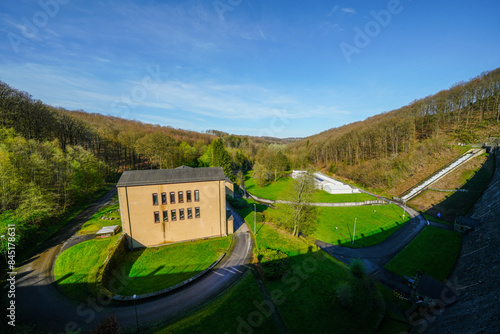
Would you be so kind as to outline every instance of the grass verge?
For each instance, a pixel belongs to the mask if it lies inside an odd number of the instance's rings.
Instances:
[[[54,275],[56,282],[61,290],[70,297],[80,300],[87,298],[89,294],[95,294],[96,278],[99,269],[103,264],[110,248],[115,244],[119,237],[119,234],[110,238],[102,239],[94,239],[83,242],[71,247],[60,254],[56,261],[54,269]]]
[[[120,292],[121,295],[125,295],[144,294],[161,290],[178,284],[202,271],[212,264],[222,253],[226,252],[229,247],[232,236],[219,238],[181,243],[158,247],[154,247],[138,250],[128,252],[116,270],[128,273],[124,287]]]
[[[427,275],[441,281],[445,280],[451,272],[459,254],[461,242],[461,234],[457,232],[440,229],[432,226],[426,226],[422,232],[394,258],[384,267],[403,277],[406,276],[413,277],[420,269]]]
[[[314,236],[319,240],[333,244],[342,244],[346,246],[350,246],[354,229],[354,224],[356,220],[356,230],[354,234],[355,245],[367,247],[381,242],[398,230],[403,224],[409,220],[408,213],[403,220],[403,209],[393,204],[389,205],[348,207],[318,207],[318,221],[316,230]]]
[[[121,227],[121,222],[119,210],[119,203],[114,204],[103,207],[92,216],[88,221],[84,223],[78,234],[83,234],[94,233],[100,230],[102,227],[114,225],[120,225]],[[119,219],[107,220],[102,218],[117,218]],[[117,200],[116,196],[113,200]]]

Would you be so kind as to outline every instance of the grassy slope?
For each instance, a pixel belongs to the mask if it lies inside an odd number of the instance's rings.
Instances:
[[[444,178],[432,185],[432,188],[439,189],[464,189],[468,192],[440,192],[432,190],[428,190],[415,198],[409,204],[418,210],[424,211],[436,221],[437,213],[441,213],[443,219],[452,224],[456,216],[461,216],[466,215],[480,197],[492,176],[495,169],[495,163],[493,157],[479,156],[466,163],[466,164]]]
[[[249,316],[259,310],[254,303],[262,304],[263,300],[259,289],[251,273],[249,271],[237,284],[220,296],[201,309],[192,313],[183,319],[157,332],[164,334],[168,333],[177,334],[205,333],[210,334],[247,332],[248,330],[242,322],[248,323]],[[252,333],[277,333],[271,319],[265,316],[262,325],[257,327],[251,327]]]
[[[250,175],[253,175],[251,170],[247,175],[245,185],[248,192],[255,196],[266,199],[274,200],[283,199],[283,192],[291,185],[292,178],[288,177],[279,178],[276,182],[269,182],[262,188],[258,186]],[[310,200],[311,202],[326,203],[354,202],[372,200],[376,199],[372,196],[363,193],[353,194],[330,194],[323,190],[319,190],[312,194]]]
[[[121,219],[113,220],[105,220],[101,217],[114,218],[120,218],[119,208],[119,204],[117,203],[115,204],[109,205],[102,208],[91,217],[82,227],[78,234],[83,234],[94,233],[100,230],[102,227],[114,225],[121,225]]]
[[[267,281],[266,284],[271,293],[275,292],[278,296],[275,301],[291,333],[327,333],[333,330],[339,333],[364,333],[371,332],[365,326],[364,317],[373,315],[368,313],[361,307],[355,308],[350,312],[343,312],[340,306],[334,302],[335,287],[350,276],[347,268],[328,257],[314,247],[307,244],[300,239],[295,238],[270,224],[258,224],[257,246],[278,249],[291,256],[291,268],[289,273],[284,275],[282,279],[278,280]],[[356,323],[354,332],[352,323]]]
[[[458,232],[444,230],[431,226],[427,226],[417,237],[384,267],[390,270],[401,276],[413,276],[421,269],[425,274],[441,281],[447,278],[451,271],[457,259],[460,250],[461,236]]]
[[[355,218],[357,218],[356,225],[355,242],[366,247],[380,242],[384,240],[397,230],[398,225],[402,227],[402,223],[410,220],[406,213],[404,221],[402,217],[404,210],[393,204],[390,205],[350,207],[318,207],[318,222],[316,231],[314,235],[318,240],[334,244],[347,243],[351,240],[352,236]]]
[[[164,289],[179,283],[195,275],[209,266],[223,253],[228,249],[231,241],[231,237],[219,238],[174,244],[166,246],[150,248],[128,252],[121,263],[121,266],[117,270],[125,270],[128,274],[127,283],[124,290],[119,293],[123,295],[144,294]]]
[[[54,273],[55,279],[60,289],[69,296],[78,299],[83,300],[88,297],[89,292],[93,293],[96,275],[99,268],[105,261],[107,254],[107,250],[111,248],[116,242],[119,236],[118,235],[113,237],[104,239],[95,239],[83,242],[72,247],[63,252],[57,259],[55,264]]]

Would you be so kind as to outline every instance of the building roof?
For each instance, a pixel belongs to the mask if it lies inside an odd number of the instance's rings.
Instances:
[[[117,187],[151,185],[195,182],[226,180],[222,167],[211,167],[193,168],[185,166],[180,166],[183,168],[170,169],[148,170],[140,170],[124,171],[117,184]]]

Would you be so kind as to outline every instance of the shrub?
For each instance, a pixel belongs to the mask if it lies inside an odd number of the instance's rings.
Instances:
[[[355,276],[359,278],[363,278],[365,274],[365,267],[363,263],[360,259],[355,259],[350,263],[350,267],[351,273]]]
[[[290,265],[290,260],[289,256],[285,253],[279,250],[272,249],[266,248],[259,248],[254,250],[254,254],[256,255],[258,259],[261,263],[264,273],[264,277],[269,280],[278,279],[282,277],[282,276],[288,269]]]

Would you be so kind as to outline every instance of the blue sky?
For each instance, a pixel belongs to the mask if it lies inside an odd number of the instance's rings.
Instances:
[[[418,0],[363,1],[359,0],[305,2],[265,0],[111,1],[49,0],[33,1],[16,0],[0,2],[0,79],[50,105],[95,112],[178,128],[200,131],[215,129],[238,134],[290,137],[307,136],[403,106],[415,100],[448,88],[453,84],[500,66],[500,2],[494,0],[453,2]]]

